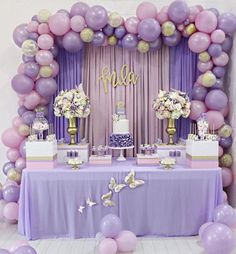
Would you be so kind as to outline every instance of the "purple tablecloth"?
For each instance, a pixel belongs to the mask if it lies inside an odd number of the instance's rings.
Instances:
[[[22,178],[20,201],[19,224],[19,232],[29,239],[64,237],[76,238],[87,237],[94,237],[99,230],[99,224],[102,217],[109,213],[114,213],[120,216],[125,229],[134,231],[138,236],[154,235],[163,236],[183,236],[196,235],[200,226],[204,223],[212,219],[214,207],[222,203],[222,190],[221,169],[191,169],[178,166],[174,169],[169,171],[150,166],[144,167],[137,167],[134,160],[123,162],[113,162],[113,166],[84,166],[82,170],[74,171],[67,167],[49,170],[24,170]],[[108,192],[108,183],[113,176],[118,182],[122,182],[127,174],[132,168],[136,171],[136,178],[145,180],[145,184],[135,189],[125,188],[119,193],[114,193],[113,198],[117,205],[109,208],[102,206],[101,195]],[[78,211],[80,205],[84,205],[88,197],[97,202],[96,206],[85,208],[82,214]]]

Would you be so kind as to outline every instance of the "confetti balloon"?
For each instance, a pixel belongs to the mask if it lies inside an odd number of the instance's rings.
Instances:
[[[218,131],[218,134],[220,137],[227,138],[231,136],[233,131],[231,126],[227,124],[223,125]]]
[[[39,22],[42,23],[47,23],[50,16],[52,15],[50,11],[45,9],[41,9],[43,10],[40,10],[37,17]]]
[[[170,21],[166,21],[166,22],[162,24],[162,34],[165,36],[169,36],[173,35],[176,29],[175,25],[174,23]]]
[[[108,39],[108,44],[112,46],[116,45],[117,43],[117,38],[113,35],[114,36],[110,36]]]
[[[149,51],[149,43],[141,40],[142,41],[139,41],[138,45],[138,49],[140,53],[145,53]]]
[[[210,71],[207,71],[204,75],[203,73],[202,80],[202,85],[206,87],[210,87],[214,85],[216,82],[216,78],[214,74]]]
[[[52,76],[53,72],[52,68],[49,66],[41,66],[39,73],[41,77],[46,78],[48,78]]]
[[[21,174],[17,171],[14,169],[10,169],[7,174],[8,179],[14,181],[18,183],[21,181]]]
[[[220,157],[220,166],[223,167],[229,168],[231,167],[233,163],[233,159],[231,154],[229,154],[225,153],[224,155]]]
[[[89,28],[86,28],[82,30],[80,34],[80,36],[83,41],[88,43],[92,41],[93,39],[94,34],[93,30]]]
[[[208,62],[211,58],[207,51],[205,51],[199,54],[199,59],[200,61],[205,63]]]
[[[108,23],[113,27],[116,28],[120,26],[123,22],[123,19],[120,14],[116,12],[112,12],[109,17]]]
[[[196,32],[197,30],[196,31],[196,26],[194,24],[190,24],[184,29],[186,30],[184,30],[187,35],[189,36]]]
[[[22,45],[22,51],[24,55],[28,57],[31,57],[35,56],[38,51],[38,47],[37,43],[33,40],[25,40]]]

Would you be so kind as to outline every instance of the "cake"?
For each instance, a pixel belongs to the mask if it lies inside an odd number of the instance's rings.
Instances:
[[[129,147],[133,146],[133,138],[129,131],[129,121],[126,117],[124,103],[120,102],[119,102],[116,107],[116,113],[117,114],[113,115],[113,131],[111,135],[110,136],[109,142],[109,146],[114,147]]]

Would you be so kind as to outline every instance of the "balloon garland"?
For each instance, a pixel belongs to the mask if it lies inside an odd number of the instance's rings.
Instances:
[[[17,46],[21,48],[23,54],[22,58],[23,62],[19,66],[16,74],[12,80],[12,87],[18,95],[18,115],[12,120],[12,127],[4,131],[2,135],[2,143],[8,147],[7,156],[9,161],[4,164],[3,173],[9,178],[0,192],[0,198],[4,192],[3,198],[0,202],[0,219],[4,218],[10,222],[15,222],[18,217],[18,205],[16,201],[18,197],[19,188],[12,187],[21,183],[21,171],[26,167],[25,154],[25,142],[29,132],[29,127],[35,117],[35,111],[40,107],[47,115],[47,109],[51,98],[57,90],[57,84],[55,78],[59,72],[59,66],[55,59],[58,53],[58,47],[64,48],[69,52],[74,53],[82,49],[85,43],[91,43],[95,46],[119,46],[129,50],[137,50],[141,53],[158,50],[164,44],[170,47],[178,45],[182,37],[187,37],[190,50],[198,54],[199,59],[198,68],[201,74],[198,78],[192,91],[191,119],[196,120],[202,112],[206,112],[210,128],[216,130],[221,137],[219,150],[220,164],[224,168],[225,176],[224,185],[228,186],[231,182],[232,171],[227,170],[232,166],[232,156],[226,151],[232,144],[232,128],[225,121],[223,117],[227,117],[229,111],[228,98],[222,90],[224,84],[223,80],[229,60],[229,53],[232,46],[232,36],[236,29],[236,17],[230,13],[219,14],[218,10],[213,8],[206,10],[200,5],[190,7],[183,1],[174,1],[168,6],[164,7],[158,12],[154,4],[147,2],[141,3],[137,8],[135,17],[130,17],[125,20],[116,12],[108,13],[104,7],[98,5],[90,7],[85,3],[79,1],[73,5],[70,11],[60,10],[53,15],[47,10],[41,10],[37,15],[33,16],[30,22],[17,26],[13,33],[13,39]]]

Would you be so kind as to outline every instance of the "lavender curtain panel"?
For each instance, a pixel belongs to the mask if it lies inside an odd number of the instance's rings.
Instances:
[[[170,87],[179,90],[186,92],[190,95],[191,90],[197,78],[198,73],[197,68],[197,54],[191,52],[188,46],[188,39],[182,39],[181,43],[176,47],[170,48]],[[177,122],[177,137],[185,138],[186,140],[187,135],[190,131],[190,119],[181,118]]]
[[[63,117],[58,118],[54,116],[53,111],[53,102],[56,95],[62,90],[68,89],[69,90],[75,88],[75,86],[80,84],[81,82],[81,73],[83,58],[83,51],[79,51],[78,53],[74,53],[72,54],[65,51],[65,49],[59,49],[59,53],[56,60],[57,60],[60,66],[60,71],[56,79],[58,86],[57,92],[52,101],[51,102],[49,116],[49,121],[54,124],[55,128],[55,132],[58,140],[64,138],[66,142],[69,142],[70,138],[67,132],[67,121],[68,120]],[[79,131],[77,137],[79,141]],[[78,121],[78,126],[79,124],[79,119]]]
[[[157,95],[160,89],[169,90],[169,49],[165,47],[158,51],[145,54],[141,54],[136,51],[131,52],[127,50],[117,47],[95,47],[88,45],[85,50],[85,56],[82,75],[83,84],[87,95],[90,97],[92,108],[91,116],[83,122],[82,133],[88,140],[91,145],[109,144],[109,136],[112,132],[112,116],[115,112],[116,103],[119,101],[125,102],[127,119],[130,121],[130,132],[134,135],[135,152],[129,151],[127,155],[132,157],[138,150],[141,143],[153,143],[159,137],[166,139],[165,126],[167,121],[161,121],[156,119],[152,106],[153,100]],[[139,77],[137,84],[135,85],[112,87],[109,83],[107,95],[104,91],[103,83],[98,80],[104,66],[109,66],[110,73],[114,71],[119,75],[123,64],[127,64],[132,71],[136,73]]]

